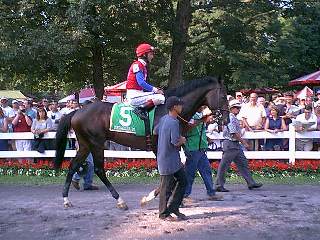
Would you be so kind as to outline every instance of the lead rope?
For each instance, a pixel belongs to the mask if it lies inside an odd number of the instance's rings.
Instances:
[[[188,124],[189,122],[179,115],[177,117],[182,121]]]

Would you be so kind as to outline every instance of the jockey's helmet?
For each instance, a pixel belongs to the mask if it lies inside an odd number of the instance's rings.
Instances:
[[[150,52],[154,52],[155,50],[155,48],[149,44],[147,43],[142,43],[141,45],[140,43],[136,49],[136,56],[139,57],[143,56],[148,53]]]

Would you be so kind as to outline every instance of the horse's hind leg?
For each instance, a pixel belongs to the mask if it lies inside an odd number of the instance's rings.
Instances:
[[[143,196],[140,202],[141,207],[143,207],[148,204],[148,203],[154,199],[159,195],[160,191],[160,187],[159,187],[155,189],[150,192],[147,196]]]
[[[141,207],[143,207],[153,200],[154,199],[160,194],[160,186],[157,187],[157,188],[151,191],[148,195],[143,197],[140,202]],[[174,181],[176,180],[172,180],[171,185],[171,187],[172,191],[174,187],[176,182]],[[167,197],[167,201],[168,201],[171,194],[170,193]]]
[[[79,151],[77,151],[76,157],[73,159],[72,159],[68,172],[64,186],[62,196],[63,194],[63,200],[65,209],[66,208],[73,206],[72,205],[68,197],[69,189],[71,184],[72,178],[74,174],[77,170],[79,167],[80,163],[83,163],[87,157],[89,153],[89,152],[88,148],[80,145],[80,143],[79,142],[80,147]]]
[[[104,150],[102,147],[100,150],[96,149],[93,151],[92,152],[93,155],[95,172],[96,174],[109,190],[113,198],[115,198],[117,201],[117,207],[120,209],[126,210],[129,208],[128,207],[125,201],[121,198],[119,194],[107,178],[105,174],[104,167]]]

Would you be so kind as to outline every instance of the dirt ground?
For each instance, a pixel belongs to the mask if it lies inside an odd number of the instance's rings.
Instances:
[[[97,191],[77,191],[72,189],[69,196],[74,207],[67,209],[63,208],[61,193],[62,186],[53,185],[45,186],[0,185],[0,239],[6,240],[13,239],[35,240],[39,239],[70,240],[88,239],[99,240],[110,239],[114,240],[121,239],[220,239],[254,240],[297,239],[320,239],[320,186],[304,185],[266,185],[261,190],[250,191],[243,185],[226,185],[232,192],[224,194],[224,201],[216,202],[207,201],[203,185],[195,185],[192,197],[197,201],[190,206],[181,209],[190,219],[186,221],[173,223],[159,220],[157,214],[158,200],[154,201],[144,209],[140,208],[139,202],[142,196],[153,189],[156,185],[116,185],[116,189],[127,202],[130,209],[126,212],[116,209],[114,200],[104,187]]]

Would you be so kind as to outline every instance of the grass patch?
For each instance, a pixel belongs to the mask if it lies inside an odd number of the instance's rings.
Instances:
[[[13,176],[1,175],[0,178],[0,184],[26,185],[63,185],[65,180],[65,176],[50,177],[38,176],[33,176],[17,175]],[[320,184],[320,174],[314,174],[310,175],[306,174],[297,176],[286,176],[276,175],[273,177],[269,177],[263,176],[256,174],[252,174],[256,182],[260,182],[266,184]],[[153,177],[141,176],[134,177],[130,176],[131,177],[110,177],[108,178],[112,184],[155,184],[159,183],[159,177],[157,176]],[[244,180],[241,176],[233,174],[233,175],[227,177],[226,182],[228,184],[245,184]],[[198,175],[195,180],[195,183],[200,184],[204,183]],[[101,185],[101,181],[96,177],[94,179],[94,183]],[[214,182],[216,176],[214,174]]]
[[[51,177],[37,176],[29,176],[19,175],[13,176],[3,175],[1,176],[0,177],[0,184],[26,185],[63,185],[65,181],[66,177],[64,176]],[[160,182],[158,177],[152,177],[140,176],[138,177],[108,177],[109,181],[113,184],[149,184],[156,183]],[[93,180],[95,184],[101,185],[102,183],[99,178],[95,176]]]

